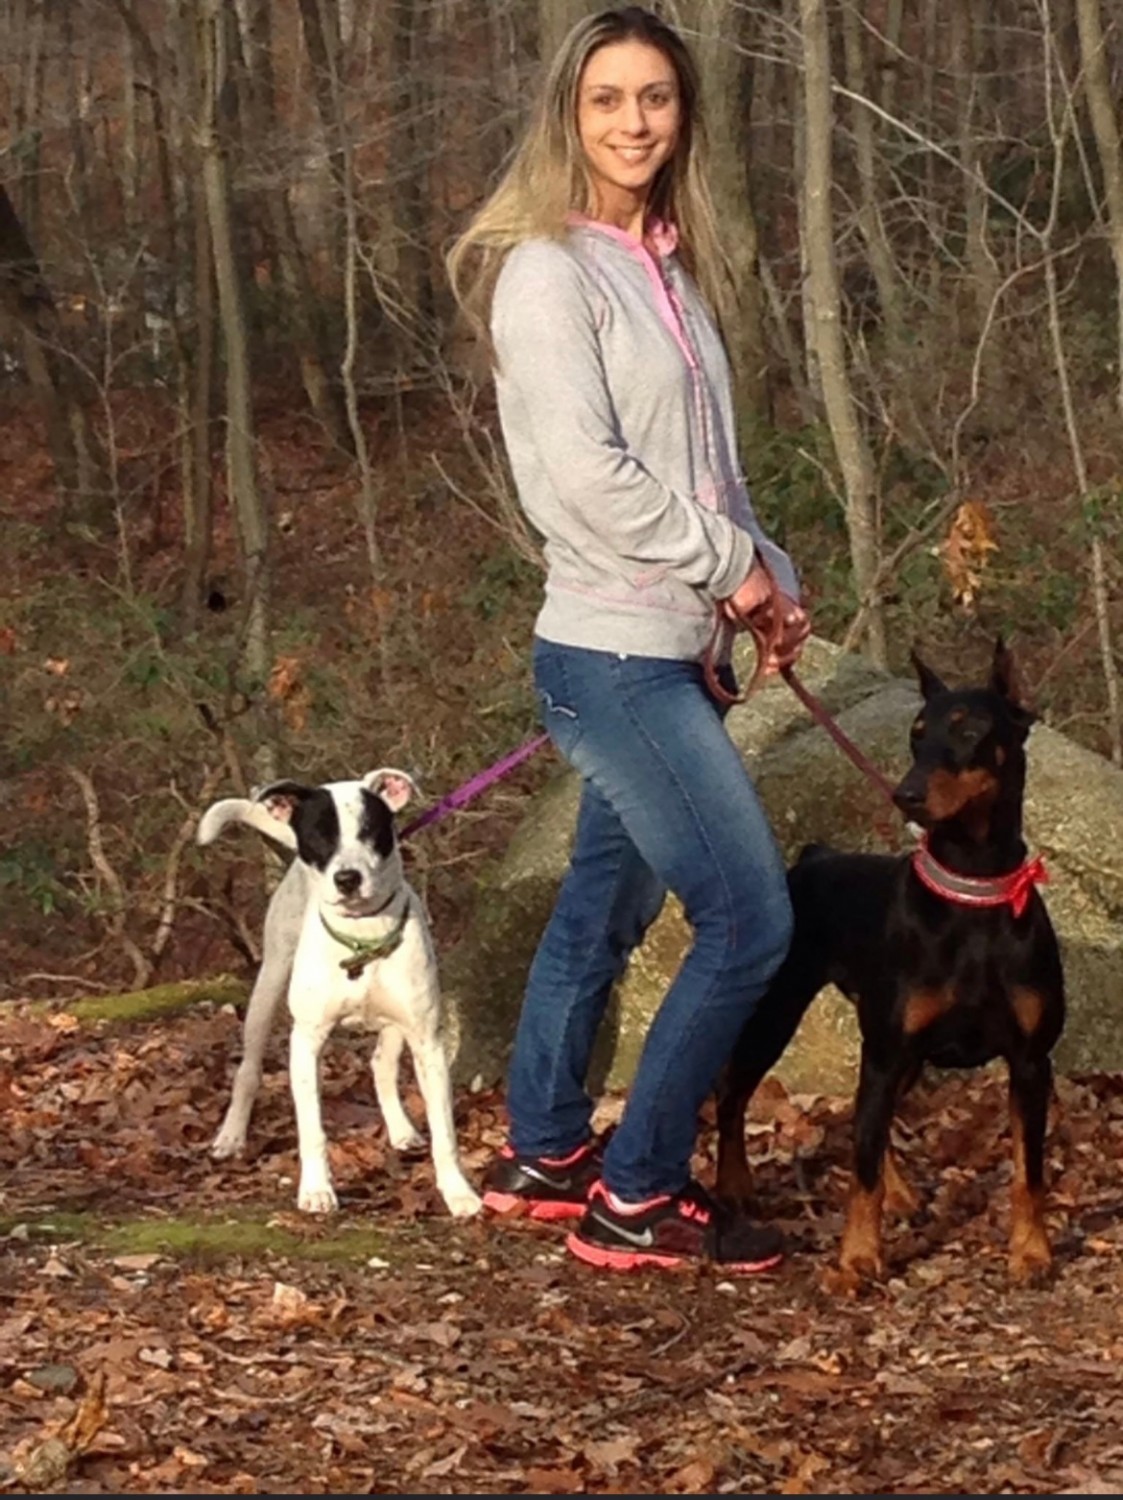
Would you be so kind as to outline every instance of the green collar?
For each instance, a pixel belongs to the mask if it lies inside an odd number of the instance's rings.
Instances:
[[[320,916],[322,926],[332,939],[349,951],[351,957],[340,960],[339,967],[345,970],[349,979],[358,979],[367,965],[377,959],[386,957],[393,953],[400,945],[409,911],[408,901],[395,927],[381,937],[369,939],[353,937],[337,931],[328,923],[321,909]]]

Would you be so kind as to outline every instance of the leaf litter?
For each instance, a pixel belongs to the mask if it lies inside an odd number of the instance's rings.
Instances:
[[[428,1161],[393,1153],[372,1103],[366,1046],[333,1043],[324,1066],[325,1119],[343,1212],[330,1223],[295,1213],[296,1134],[279,1033],[273,1042],[244,1160],[214,1164],[205,1149],[220,1119],[240,1037],[233,1012],[200,1010],[136,1030],[81,1028],[13,1008],[0,1021],[0,1091],[7,1125],[0,1143],[0,1487],[11,1492],[122,1493],[1123,1493],[1123,1319],[1118,1291],[1123,1260],[1123,1077],[1060,1080],[1050,1135],[1050,1221],[1058,1266],[1051,1286],[1036,1292],[1011,1287],[1004,1270],[1010,1158],[1004,1081],[997,1071],[933,1078],[904,1103],[896,1147],[924,1203],[911,1223],[887,1223],[888,1280],[850,1299],[829,1295],[823,1277],[837,1250],[846,1192],[851,1106],[846,1099],[789,1094],[773,1079],[753,1105],[749,1136],[761,1215],[785,1227],[794,1251],[779,1274],[745,1281],[699,1271],[607,1279],[566,1258],[559,1229],[530,1222],[457,1224],[443,1213]],[[490,1091],[457,1097],[458,1129],[469,1171],[478,1171],[503,1136],[502,1097]],[[703,1178],[713,1173],[712,1114],[695,1164]]]

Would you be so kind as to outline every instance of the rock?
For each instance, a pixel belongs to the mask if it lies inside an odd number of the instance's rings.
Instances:
[[[1031,732],[1025,828],[1030,848],[1044,854],[1051,878],[1044,894],[1062,944],[1069,1000],[1069,1026],[1055,1056],[1059,1069],[1070,1072],[1123,1068],[1123,851],[1123,772],[1040,724]],[[457,1078],[491,1083],[502,1078],[514,1033],[526,973],[567,863],[579,792],[578,777],[563,768],[536,800],[502,861],[483,878],[472,927],[443,965]],[[825,841],[847,850],[907,849],[911,841],[898,815],[887,808],[879,792],[844,756],[783,683],[775,681],[730,715],[730,732],[750,767],[788,860],[808,841]],[[799,675],[867,755],[890,779],[901,776],[908,765],[908,728],[920,701],[914,682],[895,678],[821,640],[811,641],[804,655]],[[593,1063],[592,1087],[625,1086],[632,1075],[648,1024],[690,940],[679,904],[672,897],[635,956],[610,1008]],[[856,1080],[857,1034],[852,1008],[829,988],[812,1007],[777,1071],[790,1087],[805,1092],[850,1093]]]

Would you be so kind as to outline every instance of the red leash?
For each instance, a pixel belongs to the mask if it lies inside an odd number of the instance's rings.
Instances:
[[[885,776],[849,738],[822,704],[805,686],[797,676],[793,666],[781,668],[781,675],[793,692],[815,720],[831,737],[847,757],[877,788],[891,805],[895,807],[893,799],[894,788]]]

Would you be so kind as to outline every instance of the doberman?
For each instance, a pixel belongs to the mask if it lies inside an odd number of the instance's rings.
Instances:
[[[861,1036],[860,1074],[855,1108],[853,1173],[836,1285],[852,1291],[863,1277],[882,1275],[881,1211],[912,1213],[918,1201],[897,1170],[888,1141],[896,1102],[913,1085],[926,1062],[945,1068],[971,1068],[1002,1056],[1008,1065],[1013,1166],[1009,1271],[1018,1282],[1042,1279],[1052,1263],[1044,1216],[1043,1156],[1052,1074],[1050,1054],[1063,1029],[1065,1009],[1062,967],[1053,926],[1034,884],[1046,878],[1039,860],[1028,861],[1022,826],[1026,739],[1035,716],[1020,702],[1012,656],[999,637],[987,687],[951,690],[913,654],[924,703],[909,735],[913,764],[893,794],[898,808],[925,831],[916,852],[899,856],[847,855],[816,844],[804,849],[788,876],[796,923],[789,955],[736,1044],[719,1093],[718,1197],[743,1202],[751,1188],[743,1135],[746,1105],[764,1074],[777,1062],[818,990],[831,981],[856,1005]]]

